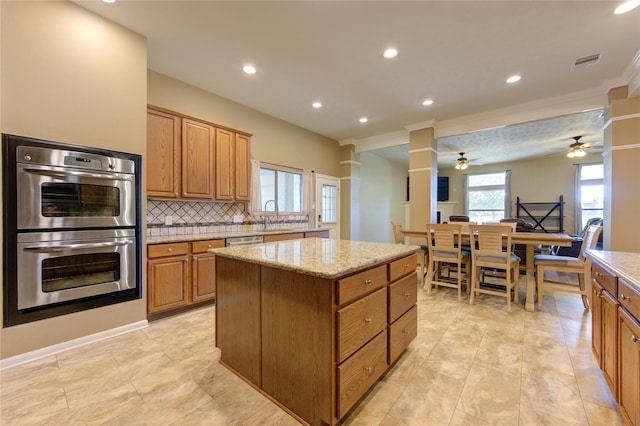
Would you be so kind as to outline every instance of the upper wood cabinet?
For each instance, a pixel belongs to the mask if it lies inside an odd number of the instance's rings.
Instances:
[[[250,142],[249,137],[226,130],[217,128],[216,131],[216,191],[215,198],[219,200],[228,201],[234,200],[241,201],[249,201],[250,165]]]
[[[200,122],[188,119],[183,119],[182,130],[182,197],[187,198],[214,199],[215,152],[215,131],[214,127]]]
[[[178,198],[227,201],[250,201],[250,135],[223,128],[210,123],[157,107],[149,107],[147,111],[147,195],[151,197]]]
[[[147,109],[147,196],[179,198],[180,193],[181,130],[182,121],[180,117],[151,109]]]

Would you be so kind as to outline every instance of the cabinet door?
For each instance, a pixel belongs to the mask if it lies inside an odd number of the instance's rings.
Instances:
[[[164,311],[184,306],[188,304],[188,259],[185,255],[178,257],[171,257],[156,259],[149,259],[147,263],[148,267],[148,313],[152,313]]]
[[[591,299],[592,307],[592,350],[595,358],[600,368],[602,369],[602,303],[601,299],[603,296],[603,288],[596,280],[592,280],[592,295]]]
[[[640,324],[628,314],[626,310],[621,308],[619,311],[619,331],[620,335],[619,358],[619,369],[620,373],[619,378],[620,392],[618,401],[621,412],[629,423],[636,426],[640,425]]]
[[[215,130],[212,126],[192,120],[187,119],[183,119],[182,142],[182,196],[188,198],[214,199],[214,146]]]
[[[233,171],[233,157],[234,133],[223,129],[216,129],[216,180],[215,185],[216,191],[215,198],[219,200],[233,200],[233,181],[232,177]]]
[[[606,291],[603,291],[602,304],[602,361],[601,368],[604,376],[616,400],[618,399],[618,369],[617,371],[618,363],[617,345],[618,333],[618,301]]]
[[[250,201],[250,183],[251,179],[250,154],[250,139],[248,136],[237,134],[235,138],[235,199],[239,201]]]
[[[193,302],[198,302],[215,298],[215,255],[211,254],[194,254],[192,257],[192,287],[193,291],[192,296]]]
[[[181,118],[173,115],[151,109],[147,109],[147,151],[146,158],[147,174],[146,184],[148,196],[176,198],[180,197],[180,160]]]

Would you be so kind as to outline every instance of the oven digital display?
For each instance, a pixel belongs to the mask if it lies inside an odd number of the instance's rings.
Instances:
[[[65,156],[64,159],[64,165],[69,166],[76,167],[89,168],[93,169],[102,170],[103,168],[102,163],[100,160],[81,157]]]

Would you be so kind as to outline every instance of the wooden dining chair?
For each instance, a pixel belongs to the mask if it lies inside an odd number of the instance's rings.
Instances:
[[[465,279],[468,289],[468,273],[470,269],[470,257],[468,252],[462,250],[462,226],[455,224],[428,224],[426,228],[431,230],[431,238],[427,238],[427,244],[429,252],[427,274],[425,282],[429,294],[433,285],[453,288],[457,288],[458,292],[458,301],[461,302],[462,275],[462,265],[465,265],[466,276]],[[448,280],[440,276],[441,267],[443,263],[450,264],[455,264],[457,271],[456,281]]]
[[[587,230],[582,243],[578,257],[550,255],[535,255],[534,260],[536,279],[536,284],[538,296],[538,309],[542,310],[543,293],[545,289],[553,291],[580,294],[582,298],[585,309],[590,309],[591,263],[591,259],[585,256],[585,250],[595,248],[603,228],[602,225],[591,225]],[[544,271],[553,271],[577,274],[578,279],[578,283],[552,280],[545,280]]]
[[[423,287],[424,285],[424,278],[426,270],[426,265],[428,253],[428,247],[425,245],[420,245],[421,251],[418,255],[418,265],[420,269],[420,275],[419,280]],[[397,221],[391,221],[392,229],[393,230],[394,242],[397,244],[405,244],[405,237],[402,231],[402,226],[401,222]]]
[[[506,297],[508,310],[511,311],[511,293],[513,289],[513,302],[518,304],[518,287],[520,258],[511,252],[513,227],[509,225],[470,225],[471,256],[472,270],[470,304],[473,304],[475,296],[481,293]],[[505,292],[501,292],[498,288],[481,287],[480,277],[482,268],[487,268],[491,270],[505,270]]]

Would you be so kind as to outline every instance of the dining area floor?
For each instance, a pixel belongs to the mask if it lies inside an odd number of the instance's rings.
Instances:
[[[503,298],[483,294],[471,305],[467,301],[457,302],[457,290],[440,287],[429,293],[418,288],[418,336],[402,356],[341,423],[345,425],[385,425],[625,425],[622,417],[591,352],[591,313],[584,310],[579,296],[562,293],[545,293],[543,311],[524,312],[524,285],[520,285],[521,301],[508,312]],[[215,347],[215,306],[211,306],[152,322],[147,328],[67,351],[2,371],[0,377],[0,425],[63,425],[86,424],[131,425],[297,425],[294,419],[219,363],[220,353]]]

